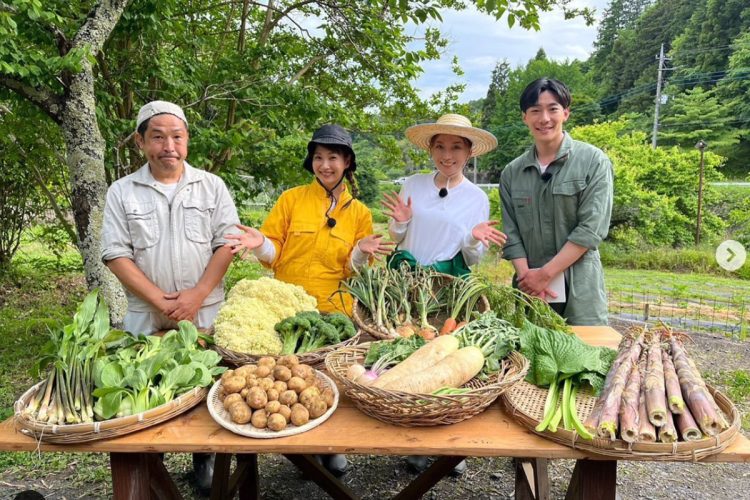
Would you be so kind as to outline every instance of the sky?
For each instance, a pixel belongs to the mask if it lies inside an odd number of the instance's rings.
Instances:
[[[527,31],[520,27],[508,28],[506,19],[495,20],[492,16],[477,12],[472,5],[469,9],[460,12],[448,11],[441,13],[444,22],[430,24],[439,28],[442,35],[449,40],[449,44],[440,60],[423,63],[424,74],[413,83],[424,99],[456,82],[466,83],[466,88],[459,101],[464,102],[485,97],[496,62],[507,59],[513,68],[522,65],[535,56],[539,48],[543,48],[549,58],[560,61],[576,59],[585,60],[591,54],[596,36],[598,23],[588,27],[582,19],[564,20],[561,10],[540,14],[540,31]],[[597,22],[610,0],[573,0],[571,6],[596,8]],[[459,78],[451,71],[451,62],[455,54],[465,75]]]

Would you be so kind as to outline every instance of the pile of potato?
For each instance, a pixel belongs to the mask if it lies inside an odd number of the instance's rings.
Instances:
[[[320,417],[334,404],[334,394],[331,388],[323,387],[310,366],[301,364],[296,355],[287,355],[276,359],[272,357],[261,357],[256,364],[248,364],[234,370],[228,370],[222,376],[218,397],[230,415],[232,422],[239,424],[250,424],[256,428],[280,431],[286,428],[290,423],[296,426],[304,425],[310,420]]]

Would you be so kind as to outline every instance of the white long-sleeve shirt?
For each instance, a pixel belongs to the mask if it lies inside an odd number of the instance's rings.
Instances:
[[[487,195],[478,187],[465,178],[456,186],[449,189],[447,196],[440,198],[438,189],[434,181],[435,173],[413,175],[406,180],[402,186],[400,195],[405,204],[410,196],[412,200],[412,217],[410,221],[401,224],[391,219],[389,226],[389,232],[393,240],[398,243],[398,248],[409,251],[416,259],[419,264],[430,265],[440,261],[450,260],[461,250],[467,265],[477,264],[486,249],[482,243],[472,237],[471,232],[476,225],[489,220],[489,201]]]

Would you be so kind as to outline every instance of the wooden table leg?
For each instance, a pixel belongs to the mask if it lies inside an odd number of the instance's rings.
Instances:
[[[616,494],[617,461],[613,460],[577,460],[569,486],[566,495],[566,500],[615,500]]]
[[[255,500],[260,499],[257,454],[236,454],[237,464],[234,472],[230,476],[231,460],[232,454],[217,454],[214,470],[210,500],[222,500],[234,498],[235,493],[239,491],[240,500]]]
[[[350,500],[358,498],[352,490],[342,483],[312,457],[312,455],[290,454],[283,454],[288,459],[313,481],[325,491],[334,499]]]
[[[150,498],[150,482],[149,461],[148,454],[138,453],[110,453],[110,463],[113,487],[113,500],[140,500]]]
[[[515,500],[548,500],[550,497],[548,474],[548,459],[523,458],[514,458],[515,468]]]
[[[164,465],[162,454],[150,453],[148,457],[149,462],[150,486],[152,497],[161,500],[165,500],[182,499],[182,496],[172,478]]]
[[[459,456],[441,456],[428,468],[416,478],[405,488],[393,498],[400,500],[412,499],[421,497],[438,482],[451,472],[456,465],[466,458]]]

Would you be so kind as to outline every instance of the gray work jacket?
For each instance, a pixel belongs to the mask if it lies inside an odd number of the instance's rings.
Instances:
[[[171,205],[166,195],[159,188],[147,164],[135,172],[113,183],[107,193],[102,234],[102,261],[123,257],[131,259],[155,285],[165,292],[173,292],[195,287],[202,276],[215,250],[226,243],[225,234],[240,232],[235,226],[239,221],[235,206],[223,181],[215,175],[192,167],[186,163],[184,172],[178,184]],[[129,310],[139,312],[155,312],[150,304],[126,290]],[[224,299],[223,281],[204,299],[203,306],[214,304]]]
[[[568,287],[567,304],[563,315],[571,325],[607,325],[607,300],[598,246],[608,233],[613,197],[613,172],[611,162],[604,152],[589,144],[574,140],[566,133],[554,161],[547,167],[548,179],[542,178],[533,146],[525,153],[506,166],[501,175],[500,192],[503,209],[503,231],[508,235],[502,256],[509,260],[526,257],[530,268],[540,268],[556,255],[567,241],[586,247],[588,251],[564,273]]]

